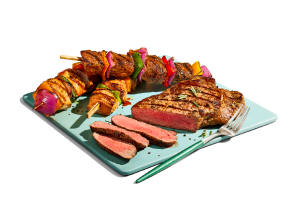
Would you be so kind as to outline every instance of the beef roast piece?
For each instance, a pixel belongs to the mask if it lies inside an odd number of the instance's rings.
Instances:
[[[122,128],[132,131],[136,132],[147,138],[152,143],[159,146],[167,147],[172,145],[176,142],[177,138],[177,136],[176,132],[172,131],[170,131],[142,122],[136,120],[122,115],[116,115],[111,118],[113,124]]]
[[[133,58],[127,55],[122,54],[118,54],[111,51],[112,59],[114,63],[114,65],[111,69],[110,72],[110,76],[117,78],[125,78],[129,76],[133,73],[134,69],[134,62]]]
[[[228,121],[239,108],[240,106],[245,104],[244,97],[240,92],[234,91],[229,91],[225,89],[220,89],[216,86],[215,79],[207,77],[197,76],[185,81],[180,81],[160,94],[149,97],[144,99],[133,106],[131,111],[134,119],[156,125],[195,132],[200,128],[211,125],[224,124]],[[198,91],[196,97],[191,90],[193,88]],[[178,95],[184,95],[187,97],[179,99]]]
[[[94,132],[93,135],[93,136],[97,143],[101,148],[105,150],[109,153],[126,159],[131,159],[136,155],[137,151],[136,147],[133,145],[125,142],[121,140],[117,139],[113,137],[108,136],[99,134]]]
[[[149,141],[145,138],[140,135],[140,134],[120,128],[116,126],[103,122],[100,121],[96,121],[90,125],[91,130],[94,132],[95,132],[113,137],[120,139],[126,142],[130,143],[134,145],[139,149],[143,149],[147,147],[149,145]]]
[[[177,71],[175,76],[174,79],[175,80],[185,80],[191,78],[192,78],[193,74],[193,69],[191,65],[192,64],[186,63],[181,63],[175,62],[175,67]]]
[[[146,70],[143,74],[142,77],[143,80],[147,82],[156,83],[160,83],[164,82],[166,78],[167,72],[166,68],[162,60],[162,59],[155,55],[147,55],[145,60]]]

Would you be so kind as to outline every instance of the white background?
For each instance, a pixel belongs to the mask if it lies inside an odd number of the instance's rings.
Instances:
[[[117,198],[130,199],[288,199],[295,199],[296,166],[295,161],[295,67],[296,40],[295,21],[296,17],[294,1],[215,1],[200,3],[189,1],[119,1],[28,1],[1,1],[0,7],[1,33],[1,94],[0,199],[113,199]],[[119,175],[89,153],[60,130],[52,126],[42,117],[31,110],[21,99],[24,94],[34,91],[42,81],[51,78],[64,69],[71,67],[72,61],[60,60],[59,54],[79,56],[80,50],[90,49],[99,51],[103,49],[122,53],[141,47],[147,47],[150,54],[160,55],[165,54],[174,56],[181,61],[192,63],[198,60],[209,68],[216,80],[231,89],[240,91],[249,99],[277,114],[279,118],[276,122],[234,138],[226,143],[220,143],[196,152],[166,170],[139,184],[133,182],[151,168],[126,177]]]

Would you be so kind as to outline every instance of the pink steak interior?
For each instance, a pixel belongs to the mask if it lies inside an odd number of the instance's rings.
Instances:
[[[150,108],[142,109],[136,107],[132,109],[132,114],[135,119],[152,124],[172,128],[191,131],[194,132],[198,129],[197,124],[197,120],[199,119],[192,117],[188,116],[174,113],[170,113],[161,111],[154,109],[148,109]]]

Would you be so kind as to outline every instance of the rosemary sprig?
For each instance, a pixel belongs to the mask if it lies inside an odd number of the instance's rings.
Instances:
[[[192,103],[198,107],[200,106],[196,103],[194,102],[193,102]]]
[[[193,94],[197,97],[197,95],[198,89],[195,89],[192,87],[190,88]]]
[[[204,132],[198,137],[203,137],[204,139],[207,134],[206,130],[202,131]]]
[[[178,95],[178,98],[181,99],[186,98],[188,96],[186,95]]]

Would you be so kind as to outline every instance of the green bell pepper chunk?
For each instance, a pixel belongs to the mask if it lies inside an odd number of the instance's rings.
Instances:
[[[109,90],[113,95],[119,102],[120,106],[122,103],[122,101],[120,97],[120,92],[115,90],[112,90],[106,86],[100,83],[101,84],[98,84],[96,88],[101,88]]]
[[[75,97],[77,97],[74,87],[71,83],[65,76],[62,75],[60,76],[65,82],[69,83],[72,88],[72,93],[73,97],[77,98]]]
[[[110,90],[108,87],[100,83],[101,84],[98,84],[96,88],[101,88]]]
[[[111,92],[115,98],[119,101],[119,105],[123,104],[122,103],[122,101],[120,97],[120,92],[115,90],[111,90]]]
[[[139,52],[135,52],[132,56],[134,60],[135,64],[135,68],[133,73],[132,73],[131,77],[135,82],[137,78],[137,76],[144,66],[143,62],[141,58],[141,56]]]

